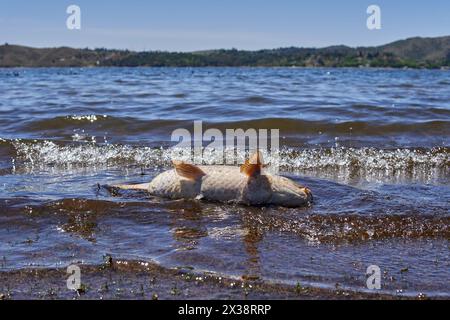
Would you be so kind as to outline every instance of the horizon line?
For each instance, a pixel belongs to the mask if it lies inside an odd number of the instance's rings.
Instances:
[[[241,49],[233,47],[229,48],[224,48],[202,49],[186,51],[178,50],[153,49],[151,50],[134,50],[126,48],[121,49],[108,47],[75,47],[63,45],[59,46],[32,46],[21,44],[12,43],[6,42],[0,45],[0,47],[7,46],[16,46],[29,48],[36,49],[50,49],[67,48],[79,50],[94,50],[103,49],[113,51],[126,51],[139,53],[140,52],[154,52],[177,53],[196,53],[212,51],[217,51],[222,50],[229,51],[233,50],[250,52],[265,51],[275,50],[291,48],[306,49],[323,49],[337,47],[343,47],[355,49],[360,48],[374,48],[383,46],[398,42],[403,41],[414,39],[433,39],[450,37],[450,33],[449,35],[437,36],[414,36],[400,39],[378,45],[366,46],[361,45],[359,46],[352,46],[343,44],[327,45],[329,46],[318,47],[294,46],[296,45],[269,48],[253,49]]]

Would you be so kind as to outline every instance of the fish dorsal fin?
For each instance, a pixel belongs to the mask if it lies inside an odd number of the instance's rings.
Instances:
[[[243,173],[249,177],[255,177],[261,174],[261,170],[263,166],[262,158],[262,154],[258,149],[249,159],[245,161],[245,162],[240,168],[240,172]]]
[[[192,164],[189,164],[181,161],[173,160],[172,162],[178,175],[187,179],[192,180],[196,180],[201,178],[201,177],[206,175],[200,168]]]

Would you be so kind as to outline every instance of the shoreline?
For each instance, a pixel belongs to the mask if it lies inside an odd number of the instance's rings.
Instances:
[[[152,66],[148,65],[130,66],[113,66],[99,65],[82,66],[76,65],[78,66],[0,66],[0,70],[25,69],[84,69],[137,69],[141,68],[152,69],[241,69],[303,69],[328,70],[326,69],[355,70],[391,70],[395,71],[404,70],[406,71],[411,70],[415,70],[446,71],[450,71],[450,66],[430,67],[412,67],[402,66],[398,67],[356,66],[250,66],[252,65],[246,66]]]
[[[109,256],[103,265],[81,265],[81,287],[78,291],[66,289],[66,281],[69,276],[66,272],[66,268],[30,268],[7,271],[0,271],[0,300],[45,299],[76,299],[89,300],[93,299],[184,300],[197,299],[201,300],[218,299],[231,299],[260,300],[273,299],[277,300],[290,299],[308,300],[313,299],[336,300],[358,300],[362,299],[377,300],[417,300],[430,299],[425,296],[398,296],[381,293],[371,293],[361,292],[344,289],[328,289],[297,285],[296,286],[262,281],[258,279],[235,279],[204,272],[194,272],[188,268],[165,268],[155,263],[130,260],[114,260]],[[431,297],[431,299],[445,299],[445,297]]]
[[[187,52],[153,50],[149,51],[140,51],[99,48],[92,49],[88,48],[56,47],[38,48],[6,43],[0,46],[0,66],[7,67],[27,66],[32,67],[93,67],[108,66],[131,67],[141,66],[156,67],[243,67],[247,66],[256,67],[383,67],[397,68],[428,69],[450,68],[450,62],[447,53],[450,43],[450,35],[439,37],[415,37],[396,41],[378,46],[365,46],[352,47],[341,45],[337,45],[320,48],[288,47],[255,50],[217,49]]]

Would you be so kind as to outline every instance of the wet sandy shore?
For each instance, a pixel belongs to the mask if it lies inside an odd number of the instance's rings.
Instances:
[[[102,265],[84,265],[80,266],[82,274],[81,281],[81,288],[77,291],[67,289],[66,283],[68,276],[65,268],[27,269],[0,272],[0,299],[143,299],[150,300],[165,299],[272,299],[336,299],[340,300],[355,299],[427,299],[425,296],[409,297],[373,293],[356,292],[342,289],[338,286],[332,290],[303,286],[299,283],[293,286],[283,284],[269,283],[256,279],[238,279],[226,278],[210,273],[194,273],[188,269],[177,268],[169,269],[147,262],[119,260],[114,262],[111,257]]]

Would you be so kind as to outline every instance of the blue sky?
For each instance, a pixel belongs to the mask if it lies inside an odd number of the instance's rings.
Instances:
[[[450,35],[450,0],[409,1],[403,0],[333,0],[302,1],[298,0],[156,0],[129,0],[125,1],[103,0],[51,0],[47,1],[9,0],[0,0],[0,44],[5,42],[38,47],[70,46],[75,47],[101,47],[137,50],[156,50],[189,51],[220,48],[257,49],[292,46],[315,47],[342,44],[353,46],[364,45],[378,45],[413,36],[435,36]],[[81,30],[67,30],[66,25],[66,9],[71,3],[81,7]],[[381,9],[382,29],[369,31],[366,26],[367,6],[377,4]]]

